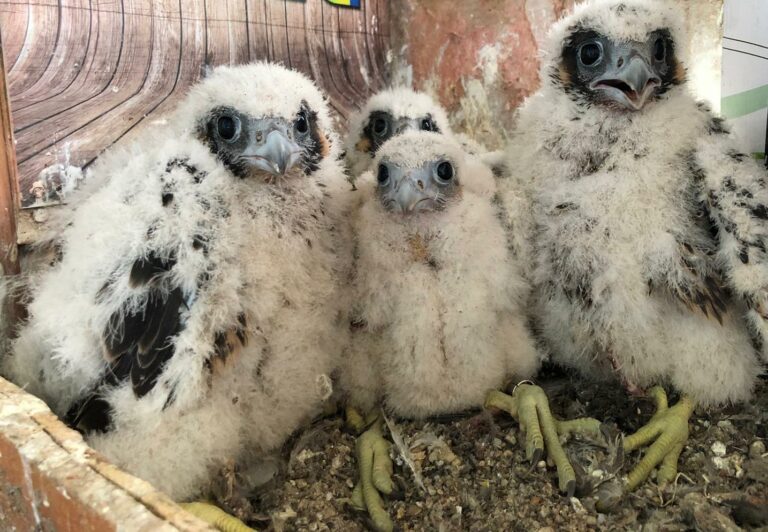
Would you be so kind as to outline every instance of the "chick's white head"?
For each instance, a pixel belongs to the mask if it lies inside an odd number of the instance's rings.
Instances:
[[[275,64],[261,62],[238,66],[224,66],[216,68],[209,77],[193,87],[176,112],[173,125],[180,129],[179,135],[190,134],[203,143],[238,177],[258,177],[271,181],[278,177],[287,178],[313,173],[324,159],[337,157],[337,144],[325,100],[319,89],[303,74]]]

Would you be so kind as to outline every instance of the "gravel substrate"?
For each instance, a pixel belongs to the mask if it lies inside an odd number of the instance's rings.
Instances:
[[[691,437],[680,459],[680,472],[676,484],[661,493],[652,480],[631,494],[622,496],[620,479],[639,458],[638,452],[624,457],[620,445],[620,433],[635,431],[654,413],[651,401],[629,398],[620,386],[592,385],[550,369],[540,383],[549,393],[554,413],[564,418],[591,415],[606,422],[606,438],[593,442],[574,440],[566,445],[579,477],[577,497],[569,499],[558,492],[555,469],[542,462],[532,465],[526,462],[522,446],[523,436],[515,421],[506,416],[477,411],[453,418],[417,422],[391,419],[417,469],[419,479],[404,465],[395,446],[391,453],[396,457],[395,480],[399,492],[386,502],[398,530],[614,530],[689,530],[716,531],[768,529],[768,382],[762,380],[753,402],[708,412],[696,412],[691,423]],[[357,476],[354,454],[355,438],[345,427],[340,415],[329,415],[292,439],[282,455],[264,469],[275,477],[248,498],[237,494],[233,482],[220,488],[220,495],[234,510],[261,530],[367,530],[366,516],[352,509],[348,501]]]

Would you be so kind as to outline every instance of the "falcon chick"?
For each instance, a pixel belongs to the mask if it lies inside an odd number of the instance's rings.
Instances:
[[[571,16],[557,23],[550,34],[541,70],[542,88],[524,104],[508,155],[509,177],[499,180],[513,232],[531,227],[527,248],[532,254],[536,321],[555,361],[585,373],[620,380],[632,391],[660,382],[673,386],[684,395],[678,404],[669,408],[663,388],[652,389],[658,412],[646,427],[624,441],[628,451],[655,441],[628,478],[628,489],[638,486],[658,464],[660,485],[675,479],[678,458],[688,437],[688,420],[696,403],[704,407],[748,399],[759,370],[755,349],[765,352],[768,311],[768,195],[765,172],[750,158],[735,149],[724,121],[691,96],[685,78],[685,40],[674,5],[644,0],[600,0],[580,5]],[[521,189],[526,191],[531,208],[521,209]]]
[[[338,260],[333,220],[323,207],[329,193],[346,185],[326,103],[320,91],[305,76],[277,65],[259,63],[237,67],[221,67],[190,91],[162,132],[142,138],[129,150],[106,155],[94,172],[109,177],[77,210],[70,225],[61,236],[61,261],[32,282],[29,314],[5,368],[12,379],[48,401],[59,415],[84,433],[91,444],[117,464],[146,479],[178,500],[202,495],[213,472],[225,461],[273,450],[315,413],[330,393],[329,378],[344,337],[335,330],[338,309],[334,309]]]
[[[383,90],[372,96],[360,110],[350,116],[345,148],[347,166],[353,181],[372,166],[376,153],[387,140],[406,131],[431,131],[450,135],[451,131],[447,115],[443,108],[428,95],[405,87]]]
[[[363,108],[350,117],[345,152],[347,169],[352,183],[364,172],[372,168],[375,157],[378,151],[389,139],[409,131],[425,131],[438,133],[450,137],[473,157],[467,159],[467,164],[494,166],[496,152],[487,152],[486,148],[465,134],[452,131],[445,110],[428,95],[408,88],[401,87],[382,91],[371,97]],[[495,190],[495,185],[492,180],[476,179],[466,185],[474,187],[477,193],[490,196]],[[344,200],[342,208],[354,209],[355,200],[353,195]],[[470,173],[481,175],[487,174],[481,169],[471,169]]]
[[[529,291],[508,249],[505,232],[491,198],[476,193],[467,185],[473,181],[494,181],[489,168],[474,164],[458,144],[446,136],[424,132],[407,132],[385,143],[375,156],[375,172],[367,172],[358,180],[362,201],[351,222],[357,239],[355,277],[352,287],[355,318],[351,353],[342,370],[340,386],[354,409],[370,414],[380,402],[395,415],[408,418],[421,418],[482,407],[486,399],[517,417],[518,402],[527,404],[519,417],[540,440],[539,423],[554,422],[536,386],[518,386],[513,398],[498,392],[508,381],[533,376],[538,366],[537,350],[525,324],[524,309]],[[384,510],[378,492],[391,492],[391,466],[378,419],[359,440],[358,453],[361,481],[352,498],[360,508],[367,509],[378,529],[389,530],[393,524]],[[560,474],[573,474],[555,435],[545,442],[555,453]],[[543,441],[529,442],[531,455],[543,453]],[[548,412],[538,417],[536,408]]]

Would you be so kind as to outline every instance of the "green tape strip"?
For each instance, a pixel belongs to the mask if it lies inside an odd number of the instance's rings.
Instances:
[[[722,98],[721,103],[721,111],[724,116],[728,118],[736,118],[747,115],[762,109],[768,107],[768,85],[764,85],[747,91]]]

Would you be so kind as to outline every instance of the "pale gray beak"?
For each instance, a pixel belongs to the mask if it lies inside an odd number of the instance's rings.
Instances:
[[[252,144],[242,156],[248,160],[251,165],[259,169],[275,175],[285,175],[287,171],[296,165],[300,158],[302,148],[284,132],[279,129],[273,129],[267,133],[263,142],[259,142],[261,135],[257,136],[256,147]]]
[[[607,97],[628,109],[636,111],[642,109],[661,82],[660,78],[654,74],[647,61],[638,55],[628,53],[623,55],[620,61],[621,67],[611,69],[591,84],[591,89],[603,91]]]
[[[400,210],[404,214],[408,214],[414,212],[422,202],[429,201],[432,199],[427,191],[431,176],[429,169],[422,168],[420,169],[414,169],[401,178],[394,191],[394,199]]]

